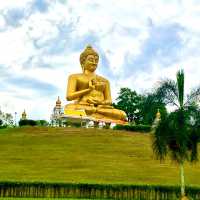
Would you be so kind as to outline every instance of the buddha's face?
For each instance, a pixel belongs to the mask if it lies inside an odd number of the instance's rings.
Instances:
[[[84,70],[88,70],[92,72],[94,72],[96,70],[98,62],[98,57],[97,57],[93,55],[88,55],[83,66],[84,68]]]

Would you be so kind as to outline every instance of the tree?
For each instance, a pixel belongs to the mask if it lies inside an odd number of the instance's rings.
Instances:
[[[198,105],[198,101],[200,97],[200,87],[192,91],[189,96],[188,94],[185,102],[184,87],[184,74],[183,70],[177,71],[176,81],[168,80],[161,82],[161,86],[157,89],[157,95],[161,100],[167,104],[170,104],[176,107],[175,111],[172,112],[166,116],[166,118],[162,119],[154,131],[153,138],[153,150],[155,154],[160,160],[164,160],[167,154],[169,154],[172,160],[177,162],[180,166],[181,182],[181,196],[184,197],[185,195],[184,170],[184,161],[190,161],[192,162],[197,161],[198,157],[197,145],[199,141],[200,129],[200,110]]]
[[[141,108],[140,106],[142,98],[140,94],[139,96],[136,92],[137,91],[132,91],[131,89],[127,88],[121,88],[119,94],[118,98],[116,99],[117,101],[117,103],[113,105],[115,108],[120,109],[126,112],[128,119],[129,122],[137,121],[138,117],[139,119],[140,109]]]
[[[0,119],[3,126],[13,126],[13,121],[14,123],[13,118],[12,114],[8,113],[4,113],[4,112],[0,110]]]
[[[144,95],[137,94],[136,91],[132,91],[131,89],[127,88],[121,88],[120,91],[119,95],[117,99],[117,104],[114,104],[114,107],[125,111],[127,115],[129,123],[133,121],[137,124],[142,124],[151,125],[153,122],[158,109],[159,109],[162,117],[163,117],[167,114],[167,110],[166,109],[165,104],[162,100],[157,97],[157,94],[151,93]]]
[[[5,124],[9,126],[13,126],[14,120],[13,121],[13,117],[10,113],[6,113],[4,114]]]
[[[159,108],[159,112],[161,113],[161,117],[164,118],[167,114],[167,110],[165,104],[162,100],[157,97],[157,94],[153,93],[149,93],[149,94],[143,96],[140,111],[141,109],[141,113],[140,116],[141,116],[140,120],[140,124],[145,124],[152,125],[152,124],[155,119],[156,114]]]

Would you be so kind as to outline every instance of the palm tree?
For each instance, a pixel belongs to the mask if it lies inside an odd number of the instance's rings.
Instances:
[[[200,99],[200,87],[192,91],[189,95],[185,96],[184,93],[184,70],[177,71],[176,82],[171,80],[166,80],[162,81],[160,86],[157,90],[157,97],[163,101],[166,105],[170,104],[176,107],[175,111],[172,112],[162,119],[154,130],[153,135],[153,150],[157,158],[163,161],[168,153],[172,160],[177,162],[180,166],[181,186],[181,196],[184,197],[185,195],[184,170],[184,162],[187,161],[195,162],[198,159],[197,150],[198,143],[200,139],[200,111],[198,103]]]

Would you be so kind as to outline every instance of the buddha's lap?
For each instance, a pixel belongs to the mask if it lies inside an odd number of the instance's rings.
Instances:
[[[118,118],[117,119],[121,118],[119,119],[125,119],[126,117],[126,115],[124,111],[116,109],[111,106],[107,105],[101,105],[97,106],[97,107],[84,104],[69,104],[65,106],[65,109],[76,110],[85,110],[86,114],[89,115],[93,114],[94,113],[98,113],[102,115]]]

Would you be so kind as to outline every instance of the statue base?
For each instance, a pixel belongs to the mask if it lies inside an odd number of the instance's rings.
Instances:
[[[84,122],[91,121],[92,121],[96,123],[102,123],[102,122],[107,124],[110,123],[114,124],[127,125],[128,123],[127,121],[119,120],[110,118],[100,114],[96,113],[90,114],[92,115],[87,115],[84,109],[77,110],[69,109],[65,109],[64,111],[64,115],[61,116],[62,120],[63,118],[68,119],[80,121],[86,121]]]

